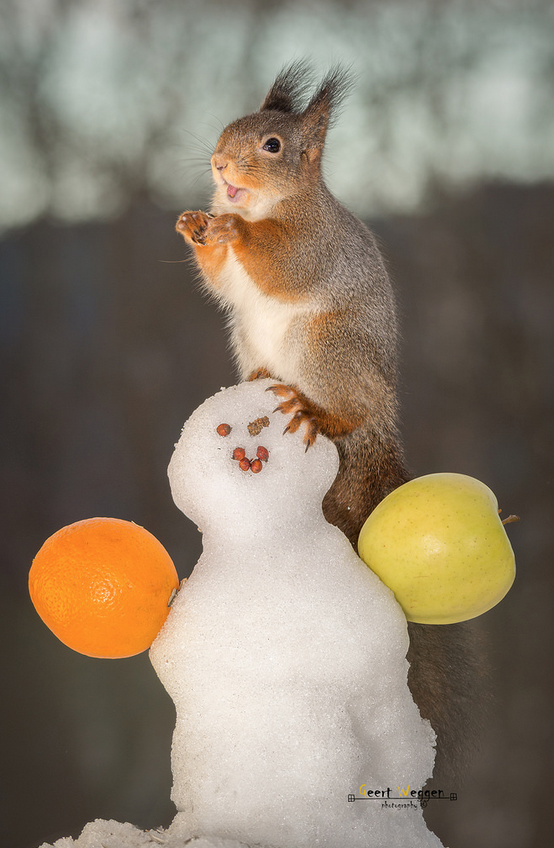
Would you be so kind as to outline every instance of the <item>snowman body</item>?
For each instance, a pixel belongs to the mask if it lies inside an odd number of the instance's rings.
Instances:
[[[367,798],[367,788],[389,792],[389,798],[407,787],[421,789],[433,771],[435,737],[428,723],[422,720],[407,688],[407,629],[405,617],[390,591],[356,556],[343,534],[325,521],[320,504],[338,469],[337,448],[321,435],[306,453],[301,433],[282,433],[286,422],[265,379],[226,389],[204,403],[186,423],[168,470],[175,502],[203,530],[203,554],[176,599],[150,654],[155,670],[174,701],[177,715],[172,750],[173,800],[178,810],[176,822],[185,835],[220,837],[277,848],[382,848],[440,846],[440,841],[427,829],[417,802],[409,809],[392,809],[376,797]],[[261,470],[244,469],[235,457],[242,449],[247,459],[262,456]]]

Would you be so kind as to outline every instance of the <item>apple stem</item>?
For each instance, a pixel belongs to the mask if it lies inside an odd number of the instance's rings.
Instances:
[[[507,524],[516,522],[520,520],[520,517],[516,515],[509,515],[509,516],[502,520],[502,524],[505,525]]]

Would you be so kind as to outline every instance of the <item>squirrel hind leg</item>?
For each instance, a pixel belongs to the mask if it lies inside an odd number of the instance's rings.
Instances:
[[[266,391],[271,391],[278,397],[283,399],[273,411],[279,411],[286,415],[292,413],[292,417],[284,429],[283,433],[295,433],[304,422],[306,426],[304,441],[307,449],[316,442],[317,433],[321,432],[315,408],[302,394],[295,389],[284,384],[277,384],[269,387]]]
[[[332,440],[339,439],[351,433],[361,422],[356,419],[351,420],[337,416],[325,410],[310,400],[301,392],[297,389],[283,384],[277,384],[267,388],[282,399],[274,411],[280,411],[284,414],[293,414],[284,432],[296,432],[303,423],[307,424],[304,440],[307,448],[315,442],[317,434],[321,433]]]

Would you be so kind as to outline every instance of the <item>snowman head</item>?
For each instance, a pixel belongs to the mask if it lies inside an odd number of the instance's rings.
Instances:
[[[303,426],[295,433],[283,433],[290,417],[274,411],[278,402],[273,393],[266,390],[275,382],[263,379],[245,383],[225,389],[207,400],[195,411],[185,424],[168,469],[172,495],[177,506],[205,532],[222,525],[229,536],[243,534],[275,522],[287,522],[287,528],[301,525],[307,514],[316,512],[321,516],[321,503],[338,470],[338,453],[333,443],[321,435],[317,437],[315,444],[306,451]]]

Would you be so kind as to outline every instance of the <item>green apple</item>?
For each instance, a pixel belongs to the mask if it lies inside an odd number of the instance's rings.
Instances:
[[[410,621],[431,624],[447,624],[467,620],[478,616],[495,606],[507,593],[515,579],[515,561],[513,551],[498,512],[498,502],[493,492],[477,479],[457,473],[437,473],[413,479],[390,493],[369,516],[360,533],[358,545],[360,557],[392,591]]]

